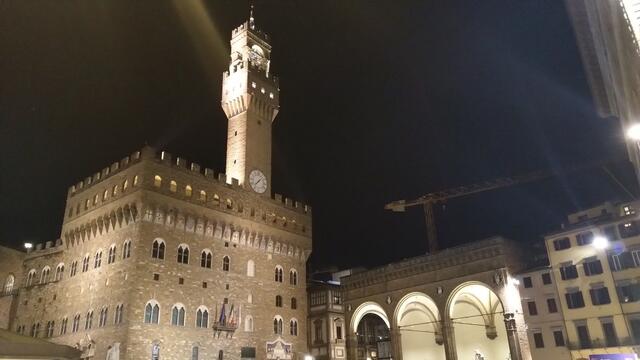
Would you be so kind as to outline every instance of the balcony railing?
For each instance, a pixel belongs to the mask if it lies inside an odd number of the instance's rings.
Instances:
[[[627,346],[640,346],[640,341],[633,338],[625,338],[623,339],[617,339],[617,343],[607,345],[606,340],[602,339],[598,339],[592,340],[587,344],[582,344],[579,342],[568,342],[567,346],[569,350],[599,349],[604,348],[618,347]]]

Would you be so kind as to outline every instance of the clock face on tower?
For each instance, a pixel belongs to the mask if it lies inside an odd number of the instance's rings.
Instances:
[[[266,190],[268,185],[266,176],[259,170],[256,169],[251,171],[249,175],[249,181],[250,185],[254,191],[260,194],[264,193]]]

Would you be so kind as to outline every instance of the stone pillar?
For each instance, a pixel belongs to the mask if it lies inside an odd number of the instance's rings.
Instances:
[[[455,340],[455,334],[453,324],[451,320],[446,320],[442,322],[442,326],[443,344],[445,352],[445,356],[446,360],[457,360],[457,356]]]
[[[355,333],[349,332],[349,333],[346,338],[347,355],[347,359],[350,360],[356,360],[358,359],[357,354],[357,344],[358,346],[357,336]]]
[[[514,315],[514,313],[504,313],[504,318],[507,336],[510,352],[511,360],[522,360],[519,338],[518,338],[516,322]]]
[[[397,327],[390,330],[391,341],[392,351],[392,358],[395,360],[402,360],[402,352],[401,335],[400,331]]]

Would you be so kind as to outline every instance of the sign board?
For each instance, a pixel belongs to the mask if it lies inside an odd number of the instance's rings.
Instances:
[[[280,338],[272,342],[266,342],[267,359],[272,360],[291,360],[293,355],[292,350],[292,344],[286,343]]]
[[[638,360],[638,358],[636,354],[592,354],[594,355],[589,355],[589,360]]]

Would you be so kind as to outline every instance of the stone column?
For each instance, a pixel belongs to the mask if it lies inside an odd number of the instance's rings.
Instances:
[[[356,360],[358,359],[357,354],[357,347],[358,343],[357,336],[355,333],[349,332],[346,337],[347,357],[348,360]]]
[[[394,328],[390,330],[391,341],[392,353],[392,358],[395,360],[402,360],[402,353],[401,336],[400,329],[396,328]]]
[[[507,335],[511,358],[511,360],[522,360],[519,338],[518,338],[516,322],[514,315],[514,313],[504,313],[504,318]]]
[[[453,324],[451,320],[444,320],[442,323],[443,344],[445,352],[445,356],[446,360],[457,360],[457,356],[455,340],[455,334]]]

